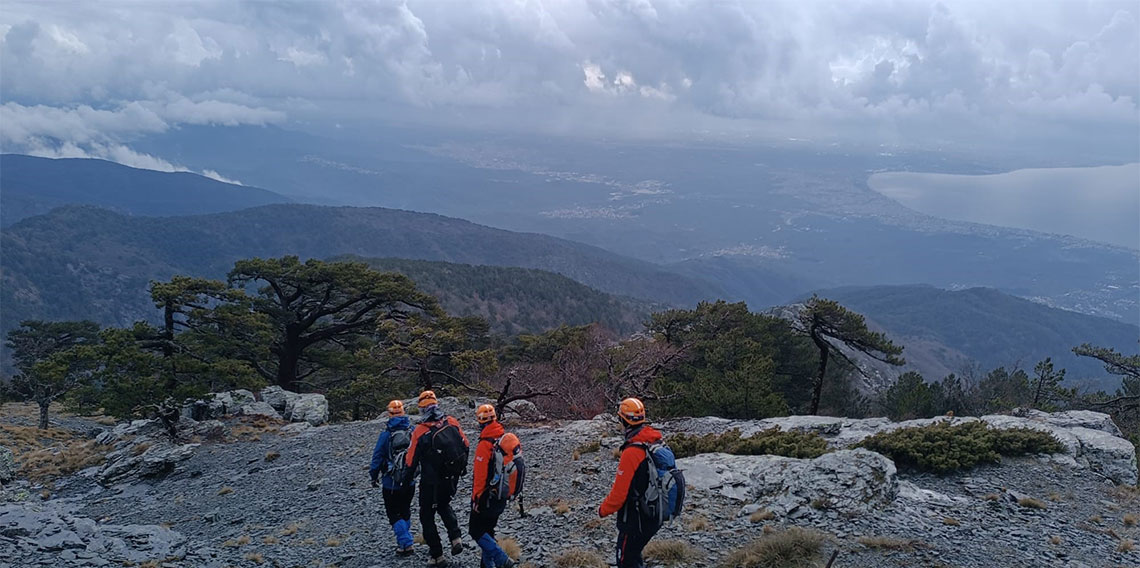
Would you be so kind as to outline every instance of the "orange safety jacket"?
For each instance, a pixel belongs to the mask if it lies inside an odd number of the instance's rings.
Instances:
[[[486,491],[493,460],[494,443],[505,434],[505,430],[500,422],[494,421],[484,427],[480,435],[475,454],[473,481],[473,490],[472,499],[477,503]]]
[[[647,454],[643,448],[629,446],[634,443],[654,444],[662,441],[662,433],[647,425],[634,430],[627,438],[626,445],[622,452],[615,479],[609,493],[599,508],[599,515],[603,517],[616,513],[626,506],[632,488],[639,490],[644,490],[644,485],[648,483],[648,475]],[[635,488],[635,477],[639,482]]]

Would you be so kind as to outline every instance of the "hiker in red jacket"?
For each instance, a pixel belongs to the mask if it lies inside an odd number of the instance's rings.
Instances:
[[[457,419],[442,413],[435,392],[428,390],[419,395],[418,403],[422,416],[421,422],[415,427],[406,456],[406,464],[413,472],[418,467],[420,472],[419,513],[424,540],[428,544],[430,555],[429,566],[446,566],[440,535],[434,519],[437,513],[445,525],[450,542],[452,556],[462,552],[462,532],[450,503],[456,492],[459,480],[467,471],[469,443]]]
[[[632,444],[652,445],[662,441],[662,434],[647,424],[644,404],[636,398],[627,398],[620,403],[618,415],[625,429],[625,441],[614,482],[609,493],[598,510],[601,518],[618,512],[617,523],[618,532],[617,551],[617,568],[645,568],[641,552],[660,528],[660,523],[645,518],[638,509],[637,495],[646,490],[650,474],[658,474],[643,449]]]
[[[476,410],[476,418],[482,428],[475,454],[472,497],[469,524],[469,533],[481,549],[482,553],[480,568],[512,568],[516,565],[498,545],[495,536],[495,529],[499,518],[517,489],[517,474],[513,477],[511,473],[521,464],[521,450],[518,438],[513,434],[506,434],[503,425],[498,421],[494,406],[485,403]]]

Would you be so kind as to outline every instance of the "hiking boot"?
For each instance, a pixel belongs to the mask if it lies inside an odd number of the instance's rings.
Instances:
[[[428,566],[435,567],[446,567],[448,564],[446,559],[442,556],[430,559],[428,562]]]
[[[412,546],[404,547],[400,547],[398,545],[394,553],[399,556],[406,556],[410,555],[414,553],[414,549]]]
[[[451,553],[453,556],[458,555],[463,552],[463,544],[461,538],[456,538],[451,541]]]

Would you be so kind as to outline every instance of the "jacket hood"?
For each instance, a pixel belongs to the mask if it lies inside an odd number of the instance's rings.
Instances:
[[[396,416],[388,419],[387,424],[387,428],[390,430],[405,430],[410,429],[410,419],[406,416]]]
[[[661,432],[648,425],[643,425],[627,433],[626,439],[628,443],[638,443],[653,444],[662,441],[663,437]]]
[[[422,416],[421,422],[437,422],[441,420],[447,415],[440,409],[438,405],[433,405],[425,410]]]
[[[494,440],[500,438],[505,434],[505,430],[501,423],[497,421],[493,421],[483,427],[480,435],[480,439],[487,440]]]

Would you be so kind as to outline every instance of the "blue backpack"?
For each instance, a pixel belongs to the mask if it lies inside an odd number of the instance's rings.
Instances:
[[[630,445],[643,449],[646,453],[651,469],[646,489],[638,496],[637,506],[642,517],[658,526],[679,516],[684,506],[686,484],[682,471],[676,468],[675,456],[671,449],[662,443],[649,444],[635,443]]]

